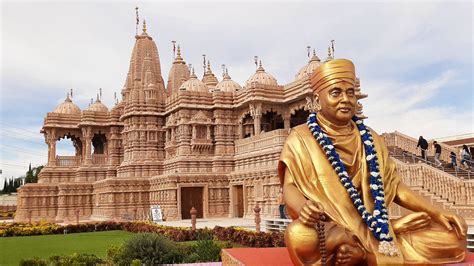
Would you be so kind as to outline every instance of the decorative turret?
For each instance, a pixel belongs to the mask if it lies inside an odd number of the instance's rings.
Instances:
[[[212,72],[209,61],[207,61],[207,67],[202,80],[207,87],[211,90],[218,84],[218,81],[214,74]]]
[[[158,51],[155,43],[152,38],[147,33],[146,23],[144,20],[143,25],[143,32],[139,35],[135,35],[136,41],[132,53],[129,70],[123,90],[122,89],[123,98],[125,102],[125,112],[137,107],[140,106],[144,107],[146,105],[148,109],[163,109],[163,103],[165,95],[164,82],[162,77]]]
[[[249,78],[246,82],[244,87],[249,87],[253,83],[257,83],[272,86],[278,86],[277,80],[270,74],[264,71],[266,70],[262,67],[262,63],[260,60],[259,65],[258,69],[257,67],[256,73]]]
[[[181,56],[181,50],[179,45],[178,44],[177,51],[177,55],[173,62],[173,63],[168,76],[167,91],[168,95],[170,95],[178,90],[183,83],[188,80],[190,76],[190,72],[188,67],[187,67],[186,63]]]

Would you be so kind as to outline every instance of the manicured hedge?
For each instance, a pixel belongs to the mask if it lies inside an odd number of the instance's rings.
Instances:
[[[226,228],[217,226],[213,229],[204,228],[193,231],[187,227],[174,227],[158,225],[150,222],[102,222],[94,223],[72,224],[63,226],[55,224],[42,222],[36,222],[31,224],[18,223],[6,224],[0,224],[0,237],[26,236],[87,232],[117,230],[123,230],[136,233],[142,233],[149,232],[161,234],[174,241],[179,242],[203,239],[210,235],[221,241],[230,241],[248,247],[280,247],[284,246],[284,240],[283,233],[279,232],[268,233],[264,232],[259,233],[241,228],[233,227]]]

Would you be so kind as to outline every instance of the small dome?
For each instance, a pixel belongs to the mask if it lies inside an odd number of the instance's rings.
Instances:
[[[300,80],[307,77],[315,71],[318,67],[322,65],[322,63],[317,55],[316,54],[314,49],[313,51],[313,55],[309,61],[307,65],[302,68],[295,77],[295,80]]]
[[[66,97],[65,101],[58,106],[56,108],[53,112],[53,113],[68,114],[81,114],[81,111],[79,107],[73,103],[69,96],[69,92]]]
[[[273,76],[266,72],[265,71],[261,64],[261,60],[259,66],[259,67],[254,75],[249,78],[246,82],[245,85],[246,87],[251,85],[253,82],[266,85],[276,86],[278,85],[277,81]]]
[[[190,77],[187,81],[183,83],[179,89],[179,90],[184,91],[194,91],[205,92],[209,92],[209,90],[205,84],[197,78],[197,77],[194,72],[194,68]]]
[[[99,100],[99,97],[97,97],[96,101],[92,104],[86,109],[87,111],[104,112],[108,112],[108,108]]]
[[[242,88],[237,82],[233,81],[229,75],[228,74],[227,69],[226,71],[223,78],[223,80],[219,83],[218,83],[214,90],[215,91],[230,92],[234,92],[242,89]]]

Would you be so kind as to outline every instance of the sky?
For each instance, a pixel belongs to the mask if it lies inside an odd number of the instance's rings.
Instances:
[[[73,101],[82,109],[86,109],[91,98],[95,98],[99,87],[103,90],[102,100],[110,109],[114,104],[114,92],[119,95],[126,78],[136,29],[135,7],[139,6],[140,25],[145,18],[149,35],[153,37],[158,47],[163,77],[166,82],[173,57],[172,40],[180,44],[185,61],[195,67],[197,76],[202,76],[202,55],[206,54],[216,75],[220,79],[221,65],[226,64],[232,79],[242,84],[255,72],[254,56],[258,56],[267,72],[273,75],[282,86],[294,81],[296,73],[307,64],[307,46],[314,48],[321,59],[325,59],[330,41],[335,39],[335,57],[351,59],[356,65],[356,75],[360,78],[362,91],[370,96],[362,101],[367,124],[379,133],[398,131],[413,137],[424,136],[430,139],[474,132],[473,51],[473,3],[453,1],[447,2],[368,1],[322,2],[256,2],[252,1],[234,2],[181,2],[106,1],[44,2],[40,1],[18,2],[2,1],[0,5],[1,18],[0,35],[0,168],[4,177],[24,175],[30,162],[33,166],[45,164],[47,159],[47,148],[40,130],[45,116],[64,100],[69,89],[74,89]],[[58,155],[72,155],[73,150],[71,142],[63,140],[58,143]]]

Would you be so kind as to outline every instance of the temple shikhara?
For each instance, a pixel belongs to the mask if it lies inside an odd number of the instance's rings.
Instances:
[[[137,35],[131,57],[129,70],[122,91],[122,100],[110,109],[102,103],[100,97],[85,110],[81,110],[69,95],[54,111],[47,113],[41,131],[48,146],[48,163],[40,174],[38,184],[25,184],[19,191],[16,221],[41,220],[60,222],[76,221],[77,216],[82,220],[111,220],[144,219],[149,216],[150,206],[160,205],[167,220],[189,219],[192,206],[196,208],[198,218],[223,217],[253,217],[255,205],[260,205],[262,217],[277,217],[280,182],[277,173],[277,162],[284,143],[292,127],[305,123],[312,105],[312,93],[308,76],[325,61],[333,59],[331,54],[321,60],[314,52],[308,62],[301,62],[301,70],[295,69],[294,82],[282,85],[259,63],[254,74],[243,84],[233,81],[229,72],[225,69],[221,78],[216,77],[209,62],[203,77],[197,77],[193,69],[188,67],[179,46],[166,82],[163,78],[157,45],[144,26],[142,34]],[[474,187],[473,183],[423,164],[408,162],[404,159],[395,159],[405,182],[433,203],[458,213],[467,219],[474,219]],[[416,153],[416,140],[399,133],[383,135],[394,154],[400,149]],[[63,156],[56,153],[56,143],[63,138],[69,138],[75,146],[75,156]],[[444,145],[443,160],[448,161],[450,146]],[[359,81],[356,89],[359,100],[368,96],[360,91]],[[390,210],[395,216],[405,211],[401,209]],[[357,115],[363,117],[362,104]]]

